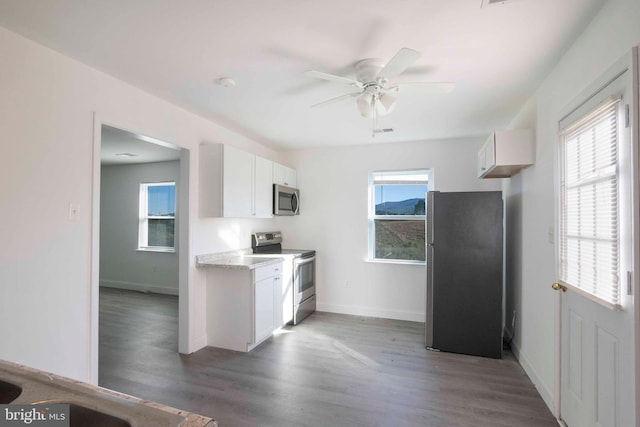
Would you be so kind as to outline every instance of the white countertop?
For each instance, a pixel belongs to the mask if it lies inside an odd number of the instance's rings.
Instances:
[[[252,270],[256,268],[284,262],[283,258],[276,256],[271,257],[259,256],[254,256],[250,253],[247,253],[243,251],[234,251],[228,252],[200,255],[196,256],[196,267],[212,267],[234,269]]]

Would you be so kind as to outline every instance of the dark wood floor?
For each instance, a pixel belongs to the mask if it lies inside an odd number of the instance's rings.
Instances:
[[[423,346],[423,324],[418,323],[316,312],[297,327],[288,327],[248,354],[209,347],[187,356],[177,354],[177,297],[102,288],[100,295],[100,385],[122,392],[212,417],[223,426],[370,426],[542,427],[558,425],[524,372],[510,354],[499,360],[427,351]]]

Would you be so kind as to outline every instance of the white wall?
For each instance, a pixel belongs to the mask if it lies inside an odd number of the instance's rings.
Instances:
[[[266,147],[80,63],[0,27],[0,139],[2,146],[0,162],[0,214],[3,241],[0,251],[0,358],[83,380],[97,380],[90,347],[95,341],[95,331],[91,327],[91,299],[96,290],[91,288],[91,250],[94,111],[107,124],[169,142],[189,150],[188,180],[190,193],[188,243],[187,287],[181,290],[181,322],[188,326],[189,332],[180,336],[180,349],[184,352],[195,351],[206,344],[205,318],[205,273],[195,268],[195,255],[249,246],[251,231],[267,228],[261,221],[218,219],[200,219],[197,214],[198,174],[198,146],[202,141],[229,143],[267,158],[274,158],[275,153]],[[69,202],[80,204],[79,220],[71,221],[68,217]]]
[[[523,177],[527,172],[522,172],[502,181],[503,196],[505,201],[505,327],[506,339],[512,339],[517,343],[516,335],[520,335],[520,316],[522,312],[522,268],[524,244],[523,239],[523,196],[522,187]],[[508,129],[522,129],[526,128],[536,130],[536,120],[537,106],[535,98],[531,98],[509,125]]]
[[[376,170],[397,170],[417,168],[433,168],[435,189],[441,191],[479,191],[500,189],[500,180],[481,180],[476,177],[476,155],[485,138],[433,141],[393,144],[380,144],[296,151],[281,154],[282,161],[295,167],[298,172],[298,185],[301,191],[301,213],[299,217],[283,218],[278,222],[286,246],[315,249],[317,253],[317,297],[318,309],[324,311],[425,322],[426,271],[424,266],[375,263],[367,262],[368,234],[368,172]]]
[[[100,286],[178,295],[178,253],[143,251],[138,251],[139,200],[140,184],[154,182],[176,182],[178,189],[179,173],[179,161],[173,161],[142,164],[102,166],[101,171],[100,248]],[[175,237],[176,246],[179,238],[177,226]]]
[[[555,278],[554,246],[549,240],[549,230],[554,231],[555,219],[554,177],[556,156],[558,122],[565,108],[589,85],[640,41],[640,2],[636,0],[609,0],[595,18],[544,81],[533,98],[512,125],[534,121],[536,132],[536,164],[523,172],[505,186],[505,195],[508,202],[507,212],[511,220],[508,229],[509,243],[513,256],[508,267],[507,277],[512,281],[512,291],[509,296],[509,308],[518,310],[518,317],[513,344],[516,355],[549,406],[552,407],[554,391],[554,354],[556,350],[554,340],[555,296],[550,287]],[[536,110],[532,117],[531,108]]]

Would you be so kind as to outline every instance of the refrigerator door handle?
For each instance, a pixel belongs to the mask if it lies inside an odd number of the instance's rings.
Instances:
[[[434,213],[436,193],[432,191],[426,192],[426,237],[425,241],[429,244],[433,243],[435,239],[434,232],[434,223],[435,211]]]

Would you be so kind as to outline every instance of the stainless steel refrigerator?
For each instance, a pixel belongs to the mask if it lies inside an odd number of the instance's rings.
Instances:
[[[495,358],[502,357],[503,319],[503,202],[501,192],[442,192],[432,191],[427,193],[427,220],[426,227],[427,263],[426,348],[436,350]]]

